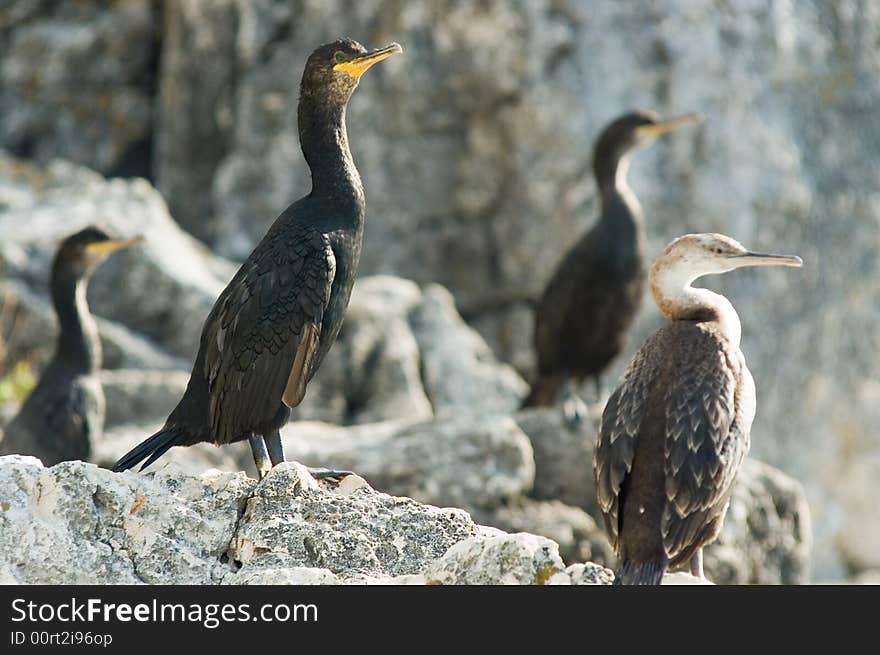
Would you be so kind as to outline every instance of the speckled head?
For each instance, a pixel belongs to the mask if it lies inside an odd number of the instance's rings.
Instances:
[[[801,257],[760,253],[749,251],[736,240],[725,235],[713,233],[686,234],[672,241],[654,263],[653,269],[664,269],[681,271],[684,275],[692,280],[704,275],[722,273],[746,266],[802,266]]]
[[[118,239],[111,237],[105,229],[95,226],[88,226],[82,230],[64,239],[57,250],[53,263],[53,277],[60,275],[72,276],[78,278],[86,276],[90,273],[113,252],[142,242],[143,238],[139,236],[129,239]]]
[[[358,42],[348,38],[342,38],[330,43],[319,46],[308,58],[302,78],[301,89],[301,96],[311,96],[325,104],[346,105],[360,78],[369,68],[394,54],[401,53],[402,49],[399,44],[393,43],[385,47],[370,51]]]

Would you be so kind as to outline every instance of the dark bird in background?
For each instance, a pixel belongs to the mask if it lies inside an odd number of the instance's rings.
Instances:
[[[0,447],[0,455],[19,454],[36,456],[48,467],[63,461],[90,459],[92,442],[102,434],[105,414],[105,400],[98,373],[102,365],[101,347],[97,327],[87,304],[87,287],[90,274],[113,252],[137,243],[143,239],[115,240],[102,230],[92,226],[68,237],[61,244],[55,255],[51,269],[50,291],[60,328],[56,350],[34,389],[25,401],[19,412],[6,428]]]
[[[627,330],[635,318],[643,298],[647,266],[644,250],[645,235],[640,205],[627,183],[627,174],[632,154],[662,135],[683,126],[702,121],[702,115],[692,114],[665,121],[650,112],[631,112],[618,118],[605,127],[595,145],[593,159],[594,173],[601,200],[601,213],[597,222],[567,253],[551,278],[536,308],[534,338],[537,360],[537,376],[523,406],[549,406],[557,403],[561,390],[564,396],[563,409],[567,423],[575,429],[585,415],[586,409],[573,387],[589,377],[594,378],[598,398],[601,394],[601,373],[622,350]]]
[[[289,412],[302,401],[309,383],[338,334],[349,302],[361,251],[365,214],[364,190],[349,149],[345,118],[347,104],[362,74],[375,64],[402,50],[397,43],[371,52],[350,38],[319,46],[308,58],[301,82],[298,117],[301,147],[312,174],[312,192],[291,205],[279,216],[221,294],[204,323],[200,346],[185,394],[162,428],[115,463],[114,472],[129,469],[145,459],[144,469],[174,446],[189,446],[203,441],[220,445],[248,439],[260,477],[284,459],[280,429],[288,420]]]
[[[691,285],[697,278],[749,266],[802,266],[800,257],[751,253],[733,239],[719,234],[692,234],[675,239],[655,262],[650,273],[650,285],[656,305],[670,322],[648,338],[632,359],[620,386],[611,394],[604,411],[594,458],[594,472],[598,501],[609,539],[620,559],[617,584],[659,584],[667,568],[675,569],[689,563],[691,572],[702,579],[702,547],[715,539],[721,530],[737,469],[750,447],[750,429],[756,409],[755,385],[740,348],[741,325],[734,307],[724,296]]]

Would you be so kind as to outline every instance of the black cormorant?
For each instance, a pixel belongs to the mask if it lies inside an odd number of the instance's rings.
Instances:
[[[594,173],[601,201],[601,213],[597,222],[566,254],[548,283],[535,311],[534,340],[537,358],[537,375],[523,406],[543,406],[556,404],[562,388],[564,392],[563,407],[568,425],[577,426],[585,410],[573,387],[587,377],[593,377],[600,395],[600,374],[623,348],[626,331],[636,316],[643,296],[647,265],[644,249],[644,232],[641,208],[626,179],[631,156],[638,148],[648,145],[659,136],[682,126],[703,120],[698,113],[664,121],[651,112],[631,112],[619,117],[604,128],[595,145],[593,159]]]
[[[140,242],[140,238],[125,240],[112,240],[103,229],[90,226],[68,237],[59,246],[52,264],[50,290],[60,329],[55,353],[41,376],[37,385],[25,401],[19,412],[5,429],[0,448],[0,455],[19,454],[36,456],[48,467],[63,461],[90,459],[92,442],[102,434],[105,414],[105,398],[97,374],[102,364],[101,347],[96,325],[89,311],[86,295],[89,276],[110,253]]]
[[[657,259],[650,272],[650,285],[656,305],[671,322],[650,336],[634,356],[619,387],[611,394],[604,411],[594,457],[594,474],[598,501],[609,539],[620,559],[617,582],[624,584],[659,584],[667,568],[677,568],[689,563],[692,574],[702,577],[702,547],[715,539],[721,529],[738,467],[749,449],[750,430],[756,407],[755,387],[740,347],[741,325],[736,311],[726,297],[690,284],[698,278],[747,266],[802,266],[800,257],[751,253],[733,239],[719,234],[690,234],[674,240]]]
[[[204,323],[199,349],[185,394],[162,429],[122,457],[112,470],[123,471],[146,459],[144,469],[173,446],[187,446],[202,442],[224,444],[249,439],[260,477],[284,459],[280,429],[288,420],[290,409],[302,401],[307,385],[338,335],[349,300],[361,252],[365,212],[363,186],[349,149],[345,118],[347,104],[362,74],[373,65],[402,50],[397,43],[372,51],[347,38],[318,47],[308,58],[301,81],[298,120],[301,147],[312,176],[312,191],[288,207],[276,220],[219,297]]]

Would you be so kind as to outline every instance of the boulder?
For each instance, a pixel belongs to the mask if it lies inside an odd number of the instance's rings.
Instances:
[[[511,535],[477,525],[463,510],[438,508],[376,492],[355,475],[338,484],[316,482],[299,463],[278,465],[261,483],[240,473],[207,472],[194,477],[166,464],[147,474],[117,474],[80,462],[66,462],[46,470],[34,457],[7,456],[0,459],[0,581],[7,583],[82,584],[327,584],[350,583],[464,584],[542,584],[565,571],[556,543],[545,538],[523,533]],[[570,576],[571,581],[601,581],[596,568],[588,575]]]
[[[510,499],[524,495],[532,486],[534,474],[532,451],[528,440],[510,417],[490,417],[477,420],[473,418],[411,423],[388,422],[343,428],[313,423],[289,423],[282,432],[286,456],[311,465],[353,470],[367,479],[372,486],[383,491],[442,506],[491,509]],[[245,461],[250,457],[249,452],[242,455]]]
[[[527,532],[537,534],[551,539],[558,544],[560,555],[565,562],[571,564],[589,561],[600,565],[615,566],[615,557],[603,529],[597,525],[593,518],[581,508],[567,505],[559,501],[538,501],[524,496],[512,500],[492,510],[478,509],[472,510],[473,518],[482,524],[493,526],[508,532]]]

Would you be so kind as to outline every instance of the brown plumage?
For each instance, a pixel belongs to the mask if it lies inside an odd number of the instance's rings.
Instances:
[[[702,576],[702,547],[716,538],[722,526],[737,469],[749,448],[749,436],[756,405],[754,384],[739,346],[741,329],[737,314],[727,299],[710,291],[689,286],[699,276],[751,265],[801,265],[798,258],[750,253],[735,241],[722,235],[704,234],[683,236],[672,243],[653,265],[650,278],[655,301],[670,322],[649,338],[634,356],[619,387],[611,395],[604,410],[594,457],[594,468],[597,496],[610,542],[621,559],[618,581],[624,584],[659,584],[666,569],[691,564],[692,573]]]

